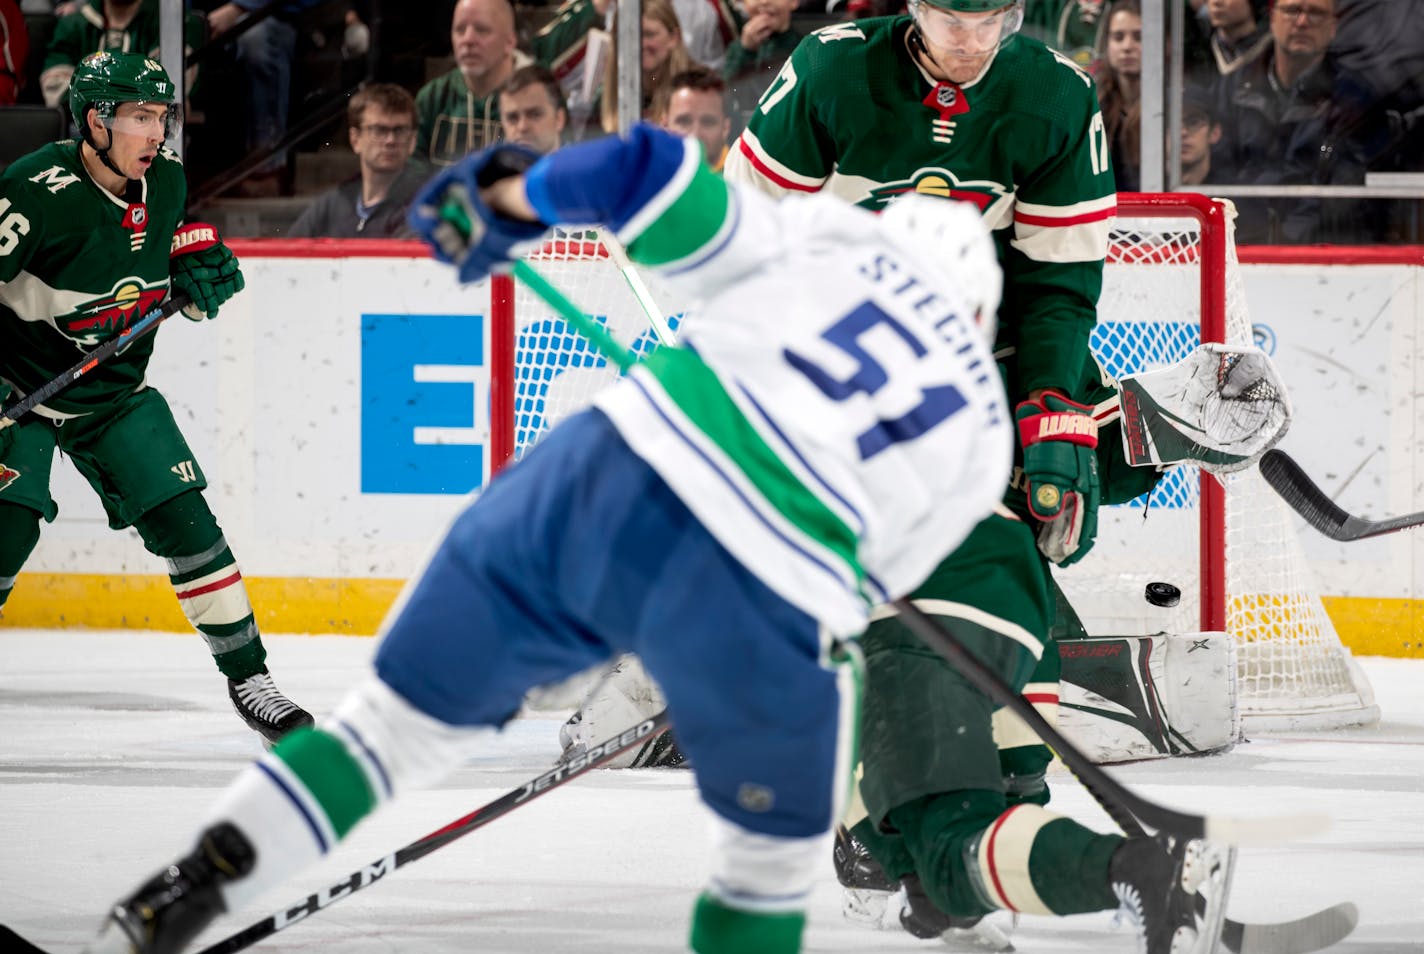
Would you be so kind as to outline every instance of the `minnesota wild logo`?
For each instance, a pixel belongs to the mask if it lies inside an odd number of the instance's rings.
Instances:
[[[1007,189],[999,183],[988,181],[960,180],[950,171],[939,168],[922,168],[906,179],[883,184],[871,190],[869,196],[878,210],[898,196],[911,192],[938,196],[972,203],[982,213],[998,200],[1006,197]]]
[[[137,277],[129,276],[116,282],[111,292],[82,303],[66,314],[54,318],[55,327],[82,347],[91,347],[111,338],[129,326],[156,305],[166,293],[166,285],[152,285]]]

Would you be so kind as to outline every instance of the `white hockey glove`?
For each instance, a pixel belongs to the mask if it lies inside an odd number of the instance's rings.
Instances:
[[[1166,466],[1191,462],[1214,474],[1228,474],[1248,468],[1287,433],[1292,413],[1286,388],[1270,358],[1259,349],[1207,344],[1197,348],[1183,360],[1167,368],[1125,376],[1118,381],[1124,447],[1128,462],[1136,466]]]

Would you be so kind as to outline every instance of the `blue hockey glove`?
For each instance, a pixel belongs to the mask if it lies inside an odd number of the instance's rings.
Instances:
[[[1035,400],[1023,401],[1015,409],[1023,452],[1023,467],[1029,511],[1041,522],[1037,535],[1039,550],[1060,567],[1070,565],[1089,553],[1096,535],[1100,487],[1096,453],[1097,426],[1089,406],[1078,404],[1055,392],[1046,392]]]
[[[192,302],[183,308],[184,316],[198,322],[217,315],[219,307],[246,286],[236,257],[220,239],[214,227],[205,223],[190,223],[176,229],[170,249],[170,284],[173,290],[187,292]]]
[[[438,174],[423,186],[412,203],[407,218],[414,232],[431,245],[435,259],[456,266],[461,283],[475,282],[508,265],[521,254],[521,247],[542,239],[547,226],[501,216],[480,199],[480,190],[508,177],[523,174],[540,156],[523,146],[497,145],[470,155]]]

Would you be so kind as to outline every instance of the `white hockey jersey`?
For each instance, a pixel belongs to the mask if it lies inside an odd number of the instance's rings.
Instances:
[[[997,503],[1008,478],[1012,451],[1012,418],[974,303],[927,254],[928,243],[829,195],[775,201],[702,172],[676,175],[619,233],[633,258],[657,263],[665,282],[700,304],[678,347],[661,349],[595,400],[636,454],[652,466],[723,545],[778,594],[842,636],[863,631],[873,605],[911,592]],[[997,268],[989,238],[972,211],[955,220],[985,247],[982,267]],[[696,142],[689,141],[684,162],[697,165]]]

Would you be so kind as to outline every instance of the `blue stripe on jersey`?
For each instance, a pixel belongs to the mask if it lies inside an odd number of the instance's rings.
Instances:
[[[644,384],[637,376],[629,376],[625,380],[631,381],[644,397],[648,404],[662,419],[673,433],[707,464],[709,468],[744,504],[747,510],[775,536],[810,563],[820,568],[835,580],[839,587],[855,589],[854,584],[847,587],[845,576],[837,572],[833,566],[807,550],[789,537],[769,521],[722,468],[675,422],[669,417]]]
[[[861,538],[865,530],[865,520],[859,511],[819,474],[803,456],[797,447],[789,441],[773,419],[744,387],[738,385],[738,390],[761,418],[763,422],[779,439],[783,447],[800,463],[802,468],[825,492],[836,500],[853,519],[857,538]],[[878,591],[876,598],[879,602],[886,602],[891,598],[888,590],[868,569],[863,567],[866,582]]]

